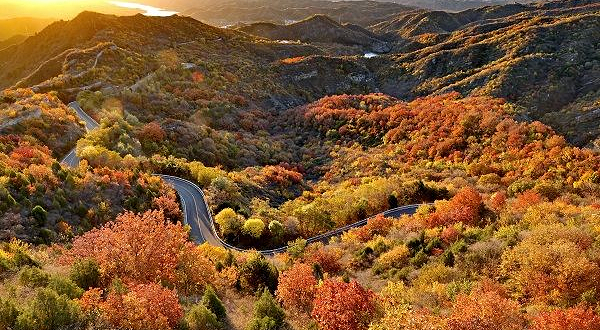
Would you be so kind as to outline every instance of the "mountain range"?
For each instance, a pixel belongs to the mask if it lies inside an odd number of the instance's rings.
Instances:
[[[165,18],[137,16],[121,17],[84,12],[72,21],[54,23],[34,37],[0,51],[0,75],[3,87],[36,85],[43,90],[59,89],[71,94],[84,89],[115,89],[133,85],[156,70],[162,60],[157,54],[168,51],[178,55],[178,62],[204,66],[215,64],[240,77],[235,88],[257,91],[259,85],[275,84],[270,93],[241,92],[255,103],[282,109],[334,93],[379,91],[407,100],[435,93],[458,91],[465,95],[489,95],[504,98],[525,109],[521,114],[524,119],[541,120],[563,133],[574,143],[581,145],[593,142],[600,133],[595,123],[598,115],[594,105],[598,101],[599,73],[598,43],[600,39],[598,21],[600,6],[596,0],[572,0],[537,4],[513,4],[478,8],[455,13],[421,10],[407,11],[390,16],[387,20],[363,27],[352,24],[342,24],[322,14],[289,24],[257,23],[240,26],[233,30],[213,27],[190,18],[174,16]],[[261,63],[252,74],[246,72],[244,62]],[[375,59],[362,57],[365,52],[380,53]],[[114,72],[106,77],[98,72]],[[294,62],[280,61],[296,57]],[[332,57],[337,54],[354,56]]]

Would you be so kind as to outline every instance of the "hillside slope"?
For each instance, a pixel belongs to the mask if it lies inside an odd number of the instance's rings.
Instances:
[[[195,7],[181,12],[184,14],[207,23],[219,26],[235,25],[240,23],[267,22],[279,24],[288,24],[295,21],[299,21],[313,15],[326,15],[340,22],[358,24],[364,26],[375,24],[395,14],[399,14],[413,9],[414,8],[390,2],[382,2],[367,0],[356,1],[286,0],[275,1],[265,0],[228,0],[224,1],[218,0],[205,0],[197,3]]]
[[[192,19],[178,16],[164,18],[136,16],[122,17],[85,13],[70,22],[58,22],[23,43],[0,51],[0,86],[35,86],[40,91],[58,90],[63,98],[71,100],[83,90],[102,92],[100,100],[119,99],[126,110],[146,121],[168,118],[205,125],[237,133],[243,126],[251,130],[265,129],[263,118],[251,124],[247,117],[273,112],[304,104],[330,94],[382,92],[406,100],[429,95],[457,91],[465,95],[485,95],[503,98],[519,106],[521,119],[542,121],[566,136],[571,143],[592,146],[600,131],[596,123],[600,116],[597,108],[600,85],[600,0],[571,0],[528,5],[491,6],[452,14],[429,11],[412,12],[401,25],[396,17],[386,24],[374,26],[371,32],[354,25],[341,25],[320,15],[291,25],[254,24],[241,29],[275,39],[304,39],[308,44],[279,42],[257,37],[235,30],[215,28]],[[371,40],[382,40],[392,47],[391,54],[370,58],[359,56],[333,56],[326,46],[348,42],[367,51]]]
[[[335,43],[345,45],[356,45],[361,46],[369,50],[384,52],[390,48],[373,33],[358,26],[343,25],[324,15],[316,15],[301,21],[287,25],[280,25],[269,23],[255,23],[244,26],[238,28],[238,30],[254,35],[276,40],[297,40],[304,42]]]
[[[54,19],[44,18],[21,17],[23,18],[0,19],[0,40],[8,39],[16,35],[32,35],[40,31],[53,22],[57,20]]]
[[[418,33],[411,24],[403,25],[409,30],[399,30],[387,36],[394,45],[393,54],[372,59],[354,58],[352,65],[366,69],[356,73],[377,90],[407,100],[435,93],[457,91],[465,95],[487,95],[504,98],[526,109],[522,114],[524,119],[536,119],[551,125],[575,144],[584,145],[591,142],[600,136],[596,123],[600,114],[596,111],[600,84],[600,55],[597,51],[600,41],[600,1],[567,1],[525,6],[526,11],[511,15],[516,5],[509,5],[505,7],[488,7],[455,14],[432,12],[420,13],[425,17],[473,17],[462,22],[455,19],[434,24],[435,30],[428,29],[426,33]],[[338,65],[339,60],[320,56],[297,64],[289,70],[312,67],[320,68],[314,76],[297,84],[307,88],[313,83],[335,79],[325,68]]]
[[[116,53],[113,61],[121,61],[131,57],[140,59],[138,64],[144,67],[137,72],[123,72],[131,84],[144,75],[153,66],[160,66],[159,52],[180,47],[189,53],[202,53],[215,59],[223,59],[222,54],[231,54],[235,48],[239,54],[245,51],[246,45],[255,42],[253,38],[234,31],[219,29],[199,22],[193,19],[175,16],[171,17],[147,17],[140,15],[119,17],[88,12],[84,12],[71,21],[55,23],[21,44],[10,47],[0,51],[0,87],[8,87],[21,81],[21,86],[35,85],[64,73],[72,73],[71,78],[82,78],[82,71],[93,66],[102,49],[101,45],[111,43]],[[294,55],[296,49],[302,49],[307,47],[290,45],[273,45],[271,51]],[[79,79],[72,84],[80,88],[83,83],[89,84],[94,83],[85,79]],[[258,46],[252,50],[262,48]],[[81,56],[82,53],[89,56]]]

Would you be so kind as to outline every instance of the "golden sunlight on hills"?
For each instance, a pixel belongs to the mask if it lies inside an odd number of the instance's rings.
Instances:
[[[112,1],[102,0],[31,0],[27,1],[9,0],[0,0],[0,5],[3,9],[0,13],[0,18],[25,17],[50,17],[64,19],[70,19],[82,11],[96,11],[105,13],[126,15],[129,14],[141,13],[152,16],[169,16],[176,13],[176,12],[143,4],[136,2]]]

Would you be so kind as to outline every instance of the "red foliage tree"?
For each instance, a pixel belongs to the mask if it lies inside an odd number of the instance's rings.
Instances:
[[[156,122],[152,122],[145,125],[138,133],[138,138],[143,141],[160,142],[166,138],[166,134],[160,125]]]
[[[183,254],[188,253],[194,247],[187,242],[188,234],[181,224],[176,224],[166,221],[162,211],[148,211],[142,214],[136,214],[127,212],[119,216],[114,222],[110,223],[99,229],[94,229],[74,240],[70,255],[71,259],[80,258],[93,258],[98,262],[102,271],[103,279],[108,280],[118,277],[126,281],[147,282],[163,281],[169,283],[174,283],[177,279],[176,270]]]
[[[468,187],[461,189],[448,203],[440,205],[436,210],[426,221],[430,227],[434,227],[442,225],[447,225],[455,223],[463,223],[467,225],[475,225],[480,219],[480,215],[482,207],[482,197],[475,189]]]
[[[502,192],[495,192],[490,198],[490,206],[495,212],[499,212],[506,204],[507,198],[506,193]]]
[[[142,284],[132,285],[128,288],[128,292],[124,294],[113,292],[109,293],[106,301],[100,303],[99,308],[104,318],[111,324],[119,328],[135,330],[165,330],[172,329],[177,325],[183,314],[177,295],[175,291],[164,288],[158,284],[151,283],[149,284]]]
[[[540,203],[542,200],[541,196],[536,192],[532,190],[528,190],[517,196],[517,199],[514,206],[521,209],[526,209],[530,206]]]
[[[326,247],[322,244],[313,244],[306,247],[304,258],[303,257],[304,262],[310,265],[318,264],[325,272],[333,274],[338,273],[342,268],[340,261],[341,251],[330,247]]]
[[[534,318],[531,327],[532,330],[600,330],[600,318],[591,308],[583,306],[576,306],[565,310],[559,309],[549,312],[543,312]]]
[[[389,232],[393,224],[393,220],[391,218],[387,218],[381,214],[367,220],[367,224],[365,226],[355,229],[354,231],[361,242],[366,242],[373,238],[373,236],[377,235],[386,236]]]
[[[459,295],[454,305],[452,313],[447,320],[447,326],[449,330],[522,330],[525,326],[525,320],[519,309],[520,307],[518,302],[511,300],[496,286],[488,284],[484,284],[483,286],[475,290],[469,295]]]
[[[360,284],[355,281],[348,283],[343,282],[337,279],[327,279],[317,290],[312,313],[313,318],[317,321],[321,330],[360,330],[367,329],[376,312],[376,295],[370,290],[364,289]]]
[[[164,214],[167,219],[173,222],[177,222],[183,219],[183,215],[178,202],[175,195],[172,191],[167,194],[162,195],[154,198],[152,202],[154,207],[158,209],[163,211]]]
[[[315,296],[317,281],[313,273],[312,267],[306,264],[300,263],[296,263],[291,268],[284,272],[279,277],[279,281],[276,293],[278,299],[286,308],[307,311],[311,309],[313,300]]]

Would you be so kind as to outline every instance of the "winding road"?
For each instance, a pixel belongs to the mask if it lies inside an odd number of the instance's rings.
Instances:
[[[76,113],[80,119],[85,123],[85,127],[88,132],[99,127],[99,125],[93,118],[83,111],[78,102],[71,102],[69,105]],[[77,167],[79,163],[79,159],[76,154],[76,148],[74,148],[62,159],[61,163],[71,167]]]
[[[167,183],[171,185],[177,192],[180,198],[184,216],[184,223],[190,226],[191,230],[191,235],[195,242],[199,244],[206,242],[212,245],[220,246],[237,251],[248,251],[231,245],[225,242],[218,236],[211,213],[207,203],[203,192],[199,186],[188,180],[169,175],[155,174],[160,177]],[[365,225],[374,216],[343,227],[307,239],[307,243],[321,242],[325,242],[332,237],[337,236],[348,230]],[[99,127],[98,123],[86,113],[83,110],[77,102],[72,102],[69,105],[85,123],[86,130],[90,131]],[[385,217],[398,217],[405,214],[414,214],[421,204],[412,204],[388,210],[382,213]],[[62,159],[61,163],[71,167],[76,167],[79,163],[79,159],[76,154],[75,148]],[[286,246],[274,249],[257,251],[264,255],[272,255],[286,251]]]

